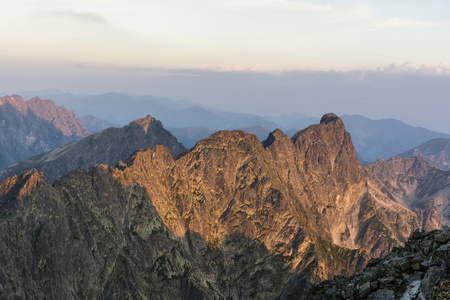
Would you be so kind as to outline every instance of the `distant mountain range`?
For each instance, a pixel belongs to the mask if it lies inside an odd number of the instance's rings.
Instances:
[[[150,148],[156,145],[165,145],[174,156],[181,154],[186,150],[182,144],[178,143],[175,137],[168,131],[164,129],[161,123],[150,116],[148,116],[132,122],[121,128],[110,128],[86,137],[79,141],[63,145],[48,152],[31,157],[0,171],[0,181],[15,174],[22,174],[27,170],[36,169],[44,173],[47,179],[52,182],[72,170],[77,169],[88,169],[101,163],[110,165],[114,165],[120,161],[127,159],[134,151],[144,147]]]
[[[220,111],[213,108],[201,106],[188,101],[177,101],[161,97],[146,96],[118,93],[112,93],[101,95],[76,95],[65,93],[55,90],[49,90],[40,92],[29,92],[30,96],[39,93],[40,97],[52,99],[57,103],[73,110],[78,116],[92,115],[122,126],[134,120],[149,114],[162,121],[167,128],[176,129],[191,127],[199,127],[214,131],[240,129],[256,126],[264,127],[270,132],[277,128],[281,129],[287,134],[296,132],[318,122],[320,118],[295,113],[288,115],[260,117],[255,115]],[[395,119],[373,120],[357,115],[343,115],[343,119],[347,129],[352,136],[355,147],[361,161],[374,162],[380,158],[387,159],[412,148],[434,138],[450,138],[450,135],[430,131],[424,128],[410,126]],[[192,136],[184,138],[180,133],[176,136],[181,140],[190,140],[189,145],[195,145]],[[197,141],[205,136],[200,135]]]
[[[81,123],[77,116],[71,111],[66,110],[64,107],[56,106],[54,102],[50,100],[42,100],[36,97],[26,101],[20,96],[14,95],[12,96],[0,97],[0,169],[1,169],[34,155],[51,150],[64,144],[78,140],[91,134]]]
[[[111,127],[122,127],[118,125],[107,121],[97,117],[90,115],[86,115],[82,117],[81,116],[80,120],[84,127],[86,127],[91,133],[95,133]]]
[[[445,139],[442,138],[430,140],[410,150],[398,155],[403,158],[416,157],[422,157],[436,167],[445,170],[450,171],[450,139]]]
[[[111,127],[119,127],[144,116],[150,114],[165,124],[187,148],[191,148],[200,140],[219,130],[230,130],[241,129],[257,135],[262,142],[272,130],[279,128],[290,136],[312,124],[317,124],[320,119],[313,117],[296,113],[288,115],[260,117],[255,115],[220,111],[213,108],[200,106],[188,101],[177,101],[161,97],[146,96],[118,93],[111,93],[100,95],[89,95],[85,94],[77,95],[65,93],[55,90],[48,90],[39,92],[25,92],[25,95],[33,96],[37,93],[43,98],[53,99],[57,103],[73,110],[93,133]],[[429,140],[439,138],[449,139],[450,135],[430,131],[424,128],[411,126],[394,119],[374,120],[358,115],[344,115],[342,118],[351,136],[360,161],[364,164],[369,164],[381,158],[386,159],[407,151]]]
[[[344,115],[342,117],[347,129],[352,136],[352,140],[354,144],[360,160],[364,161],[373,162],[381,158],[388,159],[432,139],[439,138],[450,138],[450,135],[434,132],[424,128],[411,126],[394,119],[374,120],[358,115]]]

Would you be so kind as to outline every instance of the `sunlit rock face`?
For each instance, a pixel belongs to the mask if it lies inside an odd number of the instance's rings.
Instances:
[[[34,295],[38,298],[89,298],[112,299],[134,298],[195,299],[295,299],[301,297],[312,282],[318,282],[338,274],[350,274],[363,268],[369,258],[386,256],[392,248],[403,244],[412,231],[422,227],[422,218],[386,196],[358,162],[353,145],[341,119],[333,114],[327,114],[321,122],[296,134],[292,139],[279,130],[274,130],[262,144],[255,136],[242,131],[220,131],[201,141],[191,150],[175,158],[166,146],[137,150],[129,159],[114,166],[99,165],[88,172],[75,170],[54,183],[53,188],[41,173],[33,171],[3,181],[0,187],[0,236],[1,264],[0,281],[4,295]],[[134,123],[149,132],[153,123],[150,119]]]
[[[20,96],[14,95],[12,96],[0,97],[0,169],[37,154],[45,152],[70,142],[78,140],[91,134],[81,123],[77,116],[71,111],[67,111],[63,106],[56,106],[54,102],[50,100],[42,100],[37,97],[26,101]]]
[[[306,272],[311,280],[318,281],[343,272],[348,274],[361,268],[366,257],[378,257],[386,255],[393,247],[402,244],[413,230],[421,227],[421,218],[409,210],[389,199],[366,173],[357,160],[353,145],[341,119],[333,114],[324,116],[320,124],[311,126],[290,139],[279,130],[275,131],[262,143],[253,135],[240,131],[220,131],[201,141],[192,149],[177,160],[173,159],[166,148],[158,146],[152,149],[143,149],[137,152],[127,161],[111,171],[116,179],[126,185],[134,181],[145,187],[163,221],[177,236],[182,237],[191,231],[200,234],[212,248],[220,248],[223,244],[223,237],[232,234],[240,234],[262,243],[298,273]]]

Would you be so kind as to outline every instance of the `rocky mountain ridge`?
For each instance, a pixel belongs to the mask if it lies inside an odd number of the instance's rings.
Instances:
[[[442,229],[442,226],[446,227],[450,227],[450,171],[443,171],[434,167],[422,157],[416,157],[404,159],[398,156],[387,161],[380,159],[375,163],[365,167],[368,172],[378,183],[389,197],[395,201],[413,210],[416,210],[423,215],[424,228],[428,230],[437,229]]]
[[[165,227],[144,190],[136,185],[124,188],[105,173],[105,166],[100,166],[87,174],[82,171],[72,172],[52,187],[41,173],[30,171],[19,177],[15,176],[3,182],[0,187],[0,254],[0,298],[65,299],[124,299],[128,298],[175,299],[225,299],[208,284],[207,276],[201,273],[185,248]]]
[[[194,232],[200,234],[212,248],[222,246],[222,236],[238,233],[263,243],[267,249],[280,257],[296,272],[307,276],[298,280],[302,282],[300,290],[304,289],[310,281],[319,281],[344,272],[351,273],[363,267],[365,257],[379,257],[387,254],[394,246],[403,244],[413,229],[421,228],[422,219],[414,213],[389,199],[368,176],[357,160],[350,136],[345,130],[342,120],[332,113],[323,117],[320,124],[311,126],[291,139],[279,130],[274,131],[263,144],[254,136],[242,131],[220,131],[201,141],[191,150],[175,161],[164,147],[157,146],[152,149],[140,149],[128,160],[111,169],[112,175],[126,186],[136,182],[145,188],[163,221],[176,236],[182,237]]]
[[[53,188],[40,172],[30,171],[21,176],[13,176],[0,183],[0,284],[0,295],[23,297],[76,299],[81,298],[120,299],[126,298],[195,299],[300,299],[310,285],[340,274],[350,275],[362,269],[370,257],[384,257],[395,247],[402,245],[413,230],[422,228],[422,217],[388,198],[360,165],[350,136],[340,118],[334,114],[325,114],[318,125],[313,125],[290,138],[277,129],[262,143],[254,135],[241,131],[220,131],[201,141],[193,148],[175,158],[167,147],[159,145],[138,150],[128,159],[113,166],[100,165],[88,171],[74,171],[56,181]],[[159,122],[148,116],[106,136],[109,141],[114,135],[123,140],[137,130],[142,137],[162,128]],[[86,147],[104,156],[109,152],[95,147],[101,132],[70,154],[70,158]]]
[[[405,152],[398,155],[403,158],[416,157],[422,157],[436,167],[443,170],[450,171],[450,139],[438,138],[440,139],[436,139],[430,140],[410,150]]]
[[[170,152],[174,155],[178,155],[186,150],[183,145],[177,142],[176,138],[163,128],[162,123],[149,115],[146,117],[132,122],[128,125],[121,128],[110,128],[92,135],[73,143],[67,144],[42,154],[30,158],[0,171],[0,180],[26,171],[33,168],[44,173],[46,177],[52,182],[72,170],[81,168],[88,169],[101,163],[113,165],[122,160],[126,159],[137,149],[144,147],[152,147],[159,144],[167,146]]]
[[[15,95],[11,96],[0,97],[0,169],[34,155],[45,152],[70,142],[78,140],[91,134],[81,123],[77,116],[71,111],[67,111],[63,106],[56,106],[54,102],[50,100],[42,100],[36,97],[26,101],[20,96]]]

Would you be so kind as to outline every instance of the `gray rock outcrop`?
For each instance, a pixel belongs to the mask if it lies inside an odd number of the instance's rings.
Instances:
[[[362,273],[350,277],[338,276],[331,280],[325,281],[315,286],[308,291],[306,297],[311,300],[334,299],[362,299],[379,300],[398,299],[402,300],[415,299],[450,299],[450,230],[442,231],[437,230],[433,231],[418,231],[414,232],[404,247],[395,248],[388,256],[382,259],[371,259]]]

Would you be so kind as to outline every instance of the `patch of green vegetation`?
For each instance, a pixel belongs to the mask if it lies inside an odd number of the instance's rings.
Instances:
[[[375,217],[372,221],[369,226],[369,228],[376,232],[377,232],[390,243],[394,243],[398,242],[396,240],[392,238],[391,234],[391,230],[377,217]]]
[[[350,272],[348,269],[349,264],[352,259],[358,256],[357,250],[350,249],[336,245],[329,241],[323,238],[319,237],[316,242],[315,247],[317,252],[322,255],[325,260],[331,269],[340,274],[346,274]]]

